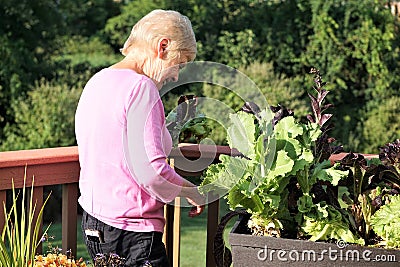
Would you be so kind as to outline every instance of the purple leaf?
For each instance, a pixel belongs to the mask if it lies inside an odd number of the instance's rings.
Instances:
[[[321,126],[332,117],[332,114],[323,114],[321,117],[320,122],[319,120],[319,125]]]
[[[326,96],[326,95],[330,92],[324,89],[322,89],[318,95],[318,102],[321,106],[322,102]]]
[[[328,104],[324,105],[321,109],[321,112],[323,112],[327,109],[334,106],[333,104]]]
[[[315,121],[313,117],[309,114],[308,113],[307,118],[311,123],[315,123]]]

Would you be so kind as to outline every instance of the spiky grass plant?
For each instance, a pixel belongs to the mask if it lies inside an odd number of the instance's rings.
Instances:
[[[33,194],[30,194],[28,205],[28,209],[25,205],[25,203],[28,199],[26,191],[26,170],[25,168],[24,181],[22,192],[21,206],[18,208],[18,200],[20,193],[17,194],[14,185],[14,180],[12,180],[12,193],[13,199],[12,206],[8,212],[5,203],[3,203],[5,218],[5,225],[2,231],[0,243],[0,267],[27,267],[33,264],[36,251],[41,242],[40,233],[40,223],[42,220],[44,207],[50,196],[50,194],[46,199],[43,205],[40,209],[36,221],[34,216],[37,207],[33,200]],[[33,193],[34,178],[33,176],[31,191]],[[47,227],[43,233],[47,233],[48,227]]]

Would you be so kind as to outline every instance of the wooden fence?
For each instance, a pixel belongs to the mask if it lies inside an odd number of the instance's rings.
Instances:
[[[24,175],[26,170],[26,187],[31,187],[34,176],[33,197],[39,207],[43,206],[44,199],[43,193],[45,186],[62,185],[62,251],[70,250],[72,254],[76,256],[77,248],[77,236],[78,186],[79,174],[78,149],[74,147],[66,147],[0,152],[0,201],[5,203],[7,199],[7,191],[12,188],[12,178],[16,189],[24,186]],[[170,156],[170,160],[177,172],[184,176],[197,176],[211,163],[217,161],[220,154],[231,154],[231,150],[227,147],[219,146],[182,145],[173,150]],[[175,198],[175,205],[166,205],[165,211],[166,223],[164,238],[171,266],[179,266],[180,240],[180,198]],[[208,203],[206,255],[206,266],[215,266],[213,255],[213,240],[219,220],[219,200]],[[0,229],[3,229],[5,222],[4,214],[0,211]],[[36,217],[39,210],[36,208]]]
[[[79,173],[78,150],[76,146],[43,149],[0,152],[0,201],[5,203],[7,199],[7,190],[12,189],[12,178],[16,188],[22,188],[24,184],[24,175],[26,170],[26,187],[30,187],[34,176],[33,198],[40,208],[43,204],[43,194],[45,186],[62,185],[62,247],[63,251],[71,250],[72,254],[76,256],[77,248],[77,218],[78,204],[77,200],[79,195],[78,189]],[[214,146],[187,144],[182,144],[170,153],[170,162],[179,174],[186,177],[200,175],[209,164],[217,162],[220,154],[239,155],[237,151],[224,146]],[[179,266],[180,252],[180,219],[181,213],[180,206],[181,198],[175,198],[175,205],[165,205],[166,222],[164,238],[171,266],[175,267]],[[216,266],[213,255],[213,241],[219,221],[219,202],[218,199],[208,204],[207,221],[206,262],[207,267]],[[347,154],[342,152],[329,158],[333,162],[339,160]],[[0,229],[3,229],[5,222],[4,214],[0,211]],[[378,155],[365,155],[370,158]],[[35,209],[37,214],[39,209]]]

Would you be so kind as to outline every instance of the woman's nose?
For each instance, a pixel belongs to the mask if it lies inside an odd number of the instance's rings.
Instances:
[[[178,72],[172,77],[172,81],[174,82],[177,82],[179,78],[179,72]]]

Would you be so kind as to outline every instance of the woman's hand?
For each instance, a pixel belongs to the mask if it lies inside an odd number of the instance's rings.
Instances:
[[[199,193],[197,188],[197,186],[186,180],[182,186],[182,189],[180,195],[178,196],[185,197],[190,204],[193,205],[188,215],[191,217],[194,217],[199,215],[204,211],[205,205],[206,197]]]

